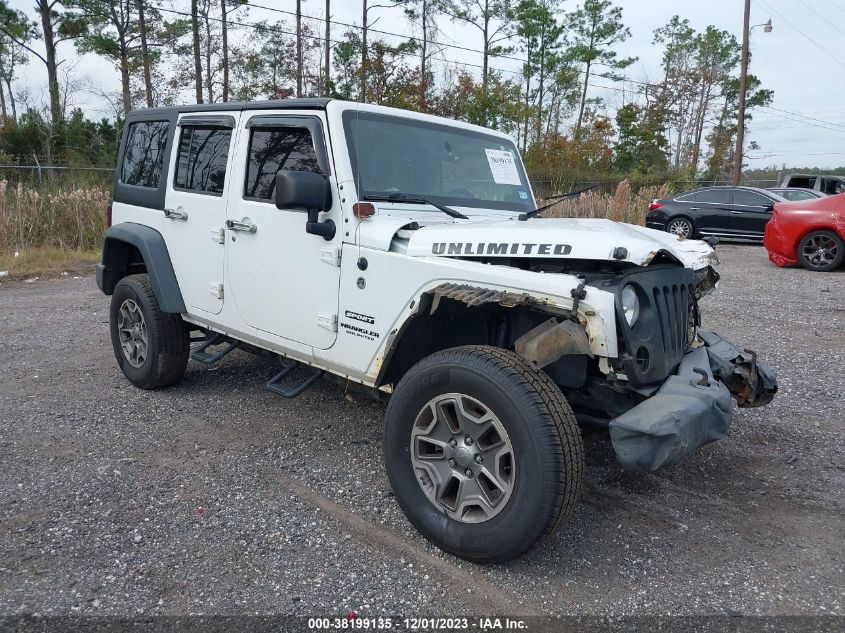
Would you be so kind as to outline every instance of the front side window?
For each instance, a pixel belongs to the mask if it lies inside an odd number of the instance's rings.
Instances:
[[[124,153],[120,171],[120,181],[125,184],[156,189],[159,187],[168,132],[168,121],[144,121],[130,124],[127,133]]]
[[[533,209],[534,205],[527,179],[516,148],[509,139],[457,126],[402,117],[349,110],[342,117],[359,198],[396,193],[423,196],[444,205],[525,212]]]
[[[272,200],[275,192],[275,173],[281,169],[319,173],[323,173],[319,165],[310,131],[303,127],[280,127],[278,128],[253,128],[251,133],[248,157],[248,165],[245,183],[244,197],[261,200]]]
[[[224,188],[231,133],[230,129],[215,127],[182,127],[174,184],[175,188],[217,194],[222,194]]]

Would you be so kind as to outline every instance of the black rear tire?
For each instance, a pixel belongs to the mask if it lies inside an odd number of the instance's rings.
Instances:
[[[147,273],[125,276],[116,284],[110,304],[110,328],[114,352],[119,366],[128,380],[141,389],[154,390],[175,384],[184,376],[190,353],[189,330],[180,315],[161,311]],[[133,348],[132,336],[136,341],[145,340],[142,353],[137,353],[138,345],[134,345],[134,351],[127,352],[126,347]],[[126,314],[132,314],[136,327],[133,333],[127,333],[131,321]],[[121,331],[120,324],[126,326]]]
[[[809,270],[819,272],[828,272],[839,268],[845,260],[845,243],[836,233],[826,230],[818,230],[810,233],[800,240],[797,250],[797,257],[802,266]]]
[[[693,239],[695,236],[695,228],[693,222],[689,218],[682,216],[669,218],[666,225],[666,232],[676,235],[685,239]]]
[[[581,495],[584,466],[583,447],[580,431],[572,411],[560,390],[546,374],[512,351],[484,346],[466,346],[437,352],[419,362],[406,373],[395,388],[387,409],[384,448],[387,473],[396,498],[410,522],[427,538],[445,551],[477,563],[499,563],[518,557],[535,545],[548,539],[574,510]],[[413,465],[411,439],[429,402],[458,393],[480,403],[499,419],[513,448],[514,473],[510,495],[495,515],[480,522],[468,522],[457,513],[437,504],[424,490],[426,482],[432,490],[431,481]]]

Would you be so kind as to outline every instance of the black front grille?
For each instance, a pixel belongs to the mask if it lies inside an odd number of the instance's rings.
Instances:
[[[617,288],[617,320],[620,337],[620,353],[623,366],[630,382],[636,386],[660,383],[675,372],[691,342],[693,329],[697,318],[697,310],[694,295],[695,274],[688,269],[676,266],[661,266],[629,273],[619,280]],[[627,284],[636,290],[640,303],[640,316],[633,326],[627,326],[621,304],[621,290]]]
[[[656,314],[662,336],[664,352],[670,360],[670,364],[676,366],[685,352],[689,343],[688,339],[691,295],[689,287],[685,285],[672,284],[655,287],[652,292]]]

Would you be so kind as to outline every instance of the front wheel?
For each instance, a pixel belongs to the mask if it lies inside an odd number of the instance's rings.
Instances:
[[[408,519],[430,541],[452,554],[479,563],[503,562],[518,557],[540,541],[546,540],[573,511],[581,495],[583,469],[583,445],[576,420],[562,393],[547,375],[513,352],[492,347],[470,346],[445,350],[427,357],[411,368],[397,385],[387,409],[384,445],[386,468],[393,491]]]
[[[812,232],[802,239],[798,247],[798,258],[803,267],[813,271],[826,272],[834,270],[841,266],[845,257],[845,244],[841,238],[831,231],[821,230]]]

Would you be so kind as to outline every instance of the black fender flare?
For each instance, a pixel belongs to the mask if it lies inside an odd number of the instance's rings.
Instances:
[[[117,282],[123,277],[130,274],[128,245],[135,247],[141,255],[162,312],[185,314],[186,308],[163,235],[154,229],[144,225],[129,222],[114,225],[106,231],[104,239],[102,261],[97,268],[97,285],[104,294],[111,295]]]

